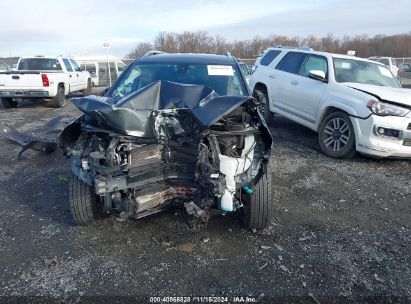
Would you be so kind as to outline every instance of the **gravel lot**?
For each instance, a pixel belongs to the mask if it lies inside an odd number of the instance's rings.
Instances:
[[[35,298],[19,298],[29,302],[55,298],[75,303],[80,299],[93,301],[95,296],[115,296],[117,300],[131,301],[133,296],[226,296],[232,302],[235,296],[251,296],[265,303],[411,303],[411,238],[410,234],[411,212],[411,160],[376,160],[358,156],[350,160],[335,160],[320,154],[315,132],[277,116],[271,130],[274,138],[273,158],[275,166],[275,218],[269,229],[256,233],[245,229],[236,214],[211,218],[207,225],[188,225],[177,209],[137,221],[120,221],[114,218],[105,219],[98,228],[75,227],[69,211],[67,184],[70,171],[61,151],[46,156],[34,151],[26,152],[22,160],[16,160],[20,147],[0,135],[0,294],[0,302],[15,300],[12,296],[39,297]],[[40,103],[27,102],[15,109],[6,110],[0,106],[0,125],[9,125],[21,131],[39,133],[55,115],[63,115],[68,119],[80,114],[70,103],[64,109],[55,109]]]

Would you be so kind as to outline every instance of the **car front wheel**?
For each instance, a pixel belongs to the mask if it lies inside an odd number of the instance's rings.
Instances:
[[[69,195],[70,209],[73,217],[76,223],[83,226],[91,225],[96,224],[98,218],[101,212],[99,211],[98,200],[92,188],[81,180],[75,175],[73,174],[71,178],[69,191]]]
[[[273,175],[272,168],[269,163],[267,167],[267,172],[263,175],[259,181],[253,188],[253,193],[246,193],[242,192],[242,197],[244,200],[244,206],[242,210],[242,216],[244,224],[249,228],[252,229],[262,230],[270,225],[273,216],[274,210],[273,183]]]
[[[356,152],[355,141],[355,135],[351,119],[347,113],[340,111],[336,111],[326,116],[322,122],[319,131],[319,144],[322,151],[327,155],[336,158],[346,158],[354,156]]]

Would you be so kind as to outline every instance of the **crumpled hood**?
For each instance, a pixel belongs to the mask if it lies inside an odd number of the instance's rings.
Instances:
[[[399,104],[405,105],[411,108],[411,89],[397,88],[387,87],[368,84],[350,83],[344,83],[346,86],[362,91],[371,95],[375,95],[382,100],[384,100]]]
[[[170,113],[179,112],[181,118],[178,123],[191,124],[191,129],[195,126],[189,121],[195,122],[202,129],[213,124],[242,104],[251,98],[248,96],[219,96],[213,89],[200,85],[187,85],[164,81],[158,81],[137,92],[131,94],[119,100],[115,100],[109,97],[89,96],[81,98],[73,98],[72,103],[84,113],[96,119],[101,119],[110,127],[115,131],[127,135],[145,137],[155,137],[156,132],[161,116],[164,118]],[[176,121],[168,119],[167,124],[176,124]]]

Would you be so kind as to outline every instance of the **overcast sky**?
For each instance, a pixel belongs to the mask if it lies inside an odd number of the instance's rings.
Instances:
[[[120,56],[127,54],[138,41],[152,42],[157,33],[161,31],[170,31],[174,32],[204,30],[212,34],[221,34],[229,41],[237,39],[249,39],[257,35],[264,36],[275,34],[291,36],[324,35],[330,32],[337,36],[364,34],[370,35],[407,33],[411,32],[411,0],[390,1],[386,0],[295,0],[291,1],[277,0],[190,0],[141,0],[137,1],[129,0],[104,1],[100,0],[43,0],[39,1],[27,0],[0,0],[0,56],[12,56],[40,54],[77,56],[84,52],[91,54],[105,54],[102,45],[105,39],[111,43],[110,53]]]

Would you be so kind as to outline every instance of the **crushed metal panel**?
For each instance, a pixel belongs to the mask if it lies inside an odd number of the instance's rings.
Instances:
[[[117,101],[109,97],[90,96],[81,98],[76,98],[72,99],[73,104],[83,112],[97,120],[102,120],[110,127],[114,130],[122,134],[140,137],[158,138],[158,132],[154,127],[159,124],[158,119],[162,117],[181,116],[186,111],[199,123],[198,128],[203,128],[211,125],[225,115],[246,101],[250,97],[244,97],[228,96],[220,97],[210,88],[199,85],[187,85],[174,83],[166,81],[157,81],[139,91],[125,97]],[[177,119],[181,124],[183,117],[178,117],[181,119]]]

